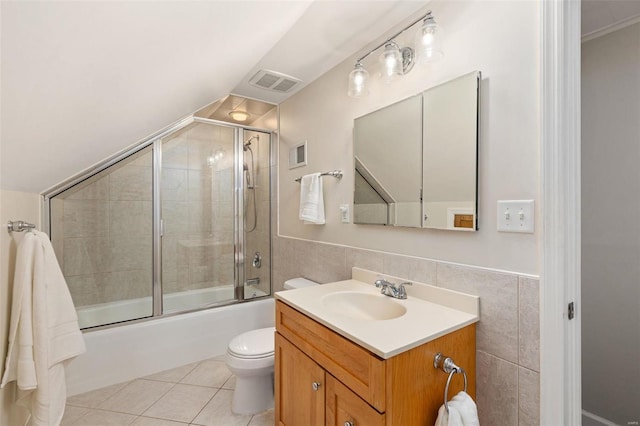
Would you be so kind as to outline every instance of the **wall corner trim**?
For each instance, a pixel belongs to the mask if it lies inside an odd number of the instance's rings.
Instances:
[[[569,301],[580,301],[580,203],[580,135],[581,3],[571,0],[546,0],[541,2],[541,187],[542,198],[541,271],[541,424],[563,424],[568,426],[581,425],[581,387],[580,306],[575,320],[568,321],[567,308]]]

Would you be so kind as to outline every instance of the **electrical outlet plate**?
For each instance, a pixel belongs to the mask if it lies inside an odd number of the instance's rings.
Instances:
[[[497,230],[501,232],[534,233],[534,200],[499,200],[497,204]]]
[[[340,206],[340,210],[341,222],[344,223],[349,223],[350,221],[350,205],[348,204],[341,204]]]

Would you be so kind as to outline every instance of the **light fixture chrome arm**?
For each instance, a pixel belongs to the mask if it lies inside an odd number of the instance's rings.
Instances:
[[[429,10],[383,42],[379,44],[357,59],[354,69],[350,72],[347,95],[354,98],[362,98],[368,96],[369,92],[368,86],[369,74],[362,62],[378,49],[384,47],[384,50],[380,56],[381,68],[380,76],[384,82],[388,83],[410,72],[416,62],[424,63],[433,61],[442,57],[440,28]],[[400,47],[395,39],[413,26],[422,21],[422,24],[415,37],[415,46]]]
[[[428,10],[424,15],[417,19],[413,21],[408,25],[404,28],[375,47],[358,59],[357,58],[356,63],[360,63],[369,56],[377,50],[393,40],[400,35],[405,32],[410,28],[417,23],[426,19],[432,14],[432,10]]]

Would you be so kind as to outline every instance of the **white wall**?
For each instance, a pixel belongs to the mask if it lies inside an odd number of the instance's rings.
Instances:
[[[359,54],[341,64],[280,105],[279,235],[385,251],[532,274],[538,274],[538,234],[509,234],[496,232],[496,200],[501,199],[539,199],[539,161],[539,3],[532,1],[505,2],[471,1],[431,2],[429,7],[446,32],[444,60],[425,67],[417,66],[399,81],[387,86],[375,79],[377,57],[371,57],[364,62],[372,75],[371,97],[364,99],[347,98],[347,78]],[[354,183],[352,141],[352,119],[474,70],[480,70],[483,74],[480,97],[479,186],[479,231],[475,233],[431,230],[400,229],[368,225],[340,224],[338,204],[352,203]],[[299,186],[293,179],[303,174],[342,168],[345,177],[340,181],[326,176],[324,188],[327,224],[323,226],[304,225],[298,220]],[[286,167],[288,148],[304,140],[308,140],[308,166],[291,170]],[[371,40],[370,48],[384,39],[382,33],[379,40]],[[409,17],[398,30],[418,15]],[[402,165],[397,165],[397,172],[402,174]],[[413,30],[407,36],[412,39]]]
[[[12,283],[17,245],[24,235],[23,233],[7,233],[4,227],[8,220],[23,220],[35,224],[40,228],[40,197],[36,194],[0,190],[0,356],[1,360],[0,377],[4,371],[4,357],[7,349],[12,291]],[[22,417],[24,413],[22,409],[18,409],[14,404],[15,382],[0,391],[0,425],[14,425],[23,424]]]
[[[640,361],[640,221],[640,119],[640,23],[584,43],[582,49],[582,339],[582,368],[583,410],[621,425],[631,424],[640,420]]]

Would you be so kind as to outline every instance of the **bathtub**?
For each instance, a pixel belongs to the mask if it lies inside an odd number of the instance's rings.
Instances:
[[[206,359],[224,354],[229,341],[238,334],[252,329],[273,326],[275,307],[273,298],[266,298],[253,301],[224,306],[105,329],[85,332],[84,337],[87,348],[87,352],[73,360],[67,365],[66,371],[68,396],[74,395]],[[86,315],[100,315],[99,306],[94,306],[92,311],[87,311]],[[79,317],[84,315],[80,310]]]
[[[142,318],[151,316],[152,310],[152,300],[149,296],[137,298],[78,307],[77,311],[78,319],[81,328],[88,328],[107,324],[111,324],[132,319]],[[234,300],[234,287],[229,285],[199,289],[166,294],[163,298],[163,307],[165,313],[179,312],[192,309],[199,306],[204,306]],[[267,294],[260,290],[247,286],[245,292],[245,299],[265,296]]]

